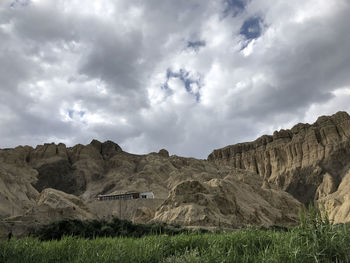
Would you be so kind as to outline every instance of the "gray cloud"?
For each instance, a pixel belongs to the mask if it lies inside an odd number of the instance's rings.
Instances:
[[[136,153],[144,153],[166,148],[173,154],[204,158],[212,149],[247,140],[282,127],[286,129],[297,122],[314,120],[318,114],[331,114],[338,110],[350,110],[346,99],[350,93],[350,56],[348,50],[350,43],[349,21],[350,5],[346,0],[328,1],[311,0],[306,3],[301,0],[291,2],[275,1],[273,5],[262,0],[246,1],[203,1],[197,0],[165,1],[153,0],[149,1],[99,0],[83,3],[76,1],[32,1],[2,1],[0,7],[0,147],[11,147],[21,144],[37,144],[49,141],[62,141],[70,145],[89,142],[93,138],[116,141],[126,150]]]

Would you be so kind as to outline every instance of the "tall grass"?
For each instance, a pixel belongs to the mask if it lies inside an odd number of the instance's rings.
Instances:
[[[264,230],[256,228],[247,228],[240,231],[227,233],[181,234],[175,236],[161,235],[146,236],[139,238],[122,237],[114,238],[104,238],[88,239],[66,236],[59,240],[48,241],[42,242],[34,238],[6,241],[0,243],[0,262],[122,262],[230,262],[343,262],[350,262],[350,228],[345,225],[334,226],[317,212],[311,210],[307,213],[301,213],[301,226],[286,231]]]

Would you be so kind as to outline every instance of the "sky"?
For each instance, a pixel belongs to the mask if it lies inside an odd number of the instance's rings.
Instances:
[[[115,141],[126,151],[138,154],[153,152],[165,148],[172,154],[189,157],[204,158],[214,149],[241,142],[250,141],[264,134],[272,134],[274,130],[287,129],[300,122],[312,123],[321,115],[329,115],[341,110],[350,112],[350,0],[273,0],[88,0],[0,0],[0,148],[63,142],[69,147],[78,143],[87,144],[93,139]]]

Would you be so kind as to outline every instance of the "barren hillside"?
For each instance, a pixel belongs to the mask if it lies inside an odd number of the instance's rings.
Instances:
[[[287,224],[296,222],[300,205],[315,201],[324,204],[331,218],[336,222],[345,222],[350,221],[349,169],[350,159],[350,116],[344,112],[339,112],[331,117],[322,116],[313,124],[298,124],[290,130],[277,131],[271,136],[265,135],[253,142],[237,144],[213,151],[205,161],[171,155],[165,150],[145,155],[136,155],[125,152],[116,143],[109,141],[102,143],[94,139],[90,144],[67,147],[63,144],[44,144],[34,148],[26,146],[0,150],[0,218],[6,222],[46,222],[66,217],[81,218],[104,218],[114,216],[131,219],[136,222],[162,222],[192,226],[214,226],[237,227],[253,224],[258,225]],[[144,200],[114,201],[96,201],[97,194],[153,191],[156,199]]]

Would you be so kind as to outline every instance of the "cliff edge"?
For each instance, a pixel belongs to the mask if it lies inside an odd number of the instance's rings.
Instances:
[[[336,222],[338,217],[334,215],[334,210],[339,210],[337,206],[344,206],[343,202],[338,200],[331,206],[328,199],[336,195],[332,193],[341,191],[345,186],[350,187],[346,182],[347,175],[350,167],[350,116],[345,112],[338,112],[331,116],[320,116],[314,124],[305,124],[299,123],[289,130],[284,130],[276,131],[271,135],[265,135],[252,142],[241,143],[214,150],[208,157],[208,160],[219,165],[227,165],[237,168],[248,170],[257,174],[265,181],[291,194],[297,199],[305,204],[312,202],[319,202],[325,203],[326,198],[328,205],[328,211]],[[350,214],[338,216],[340,221],[350,221]]]

